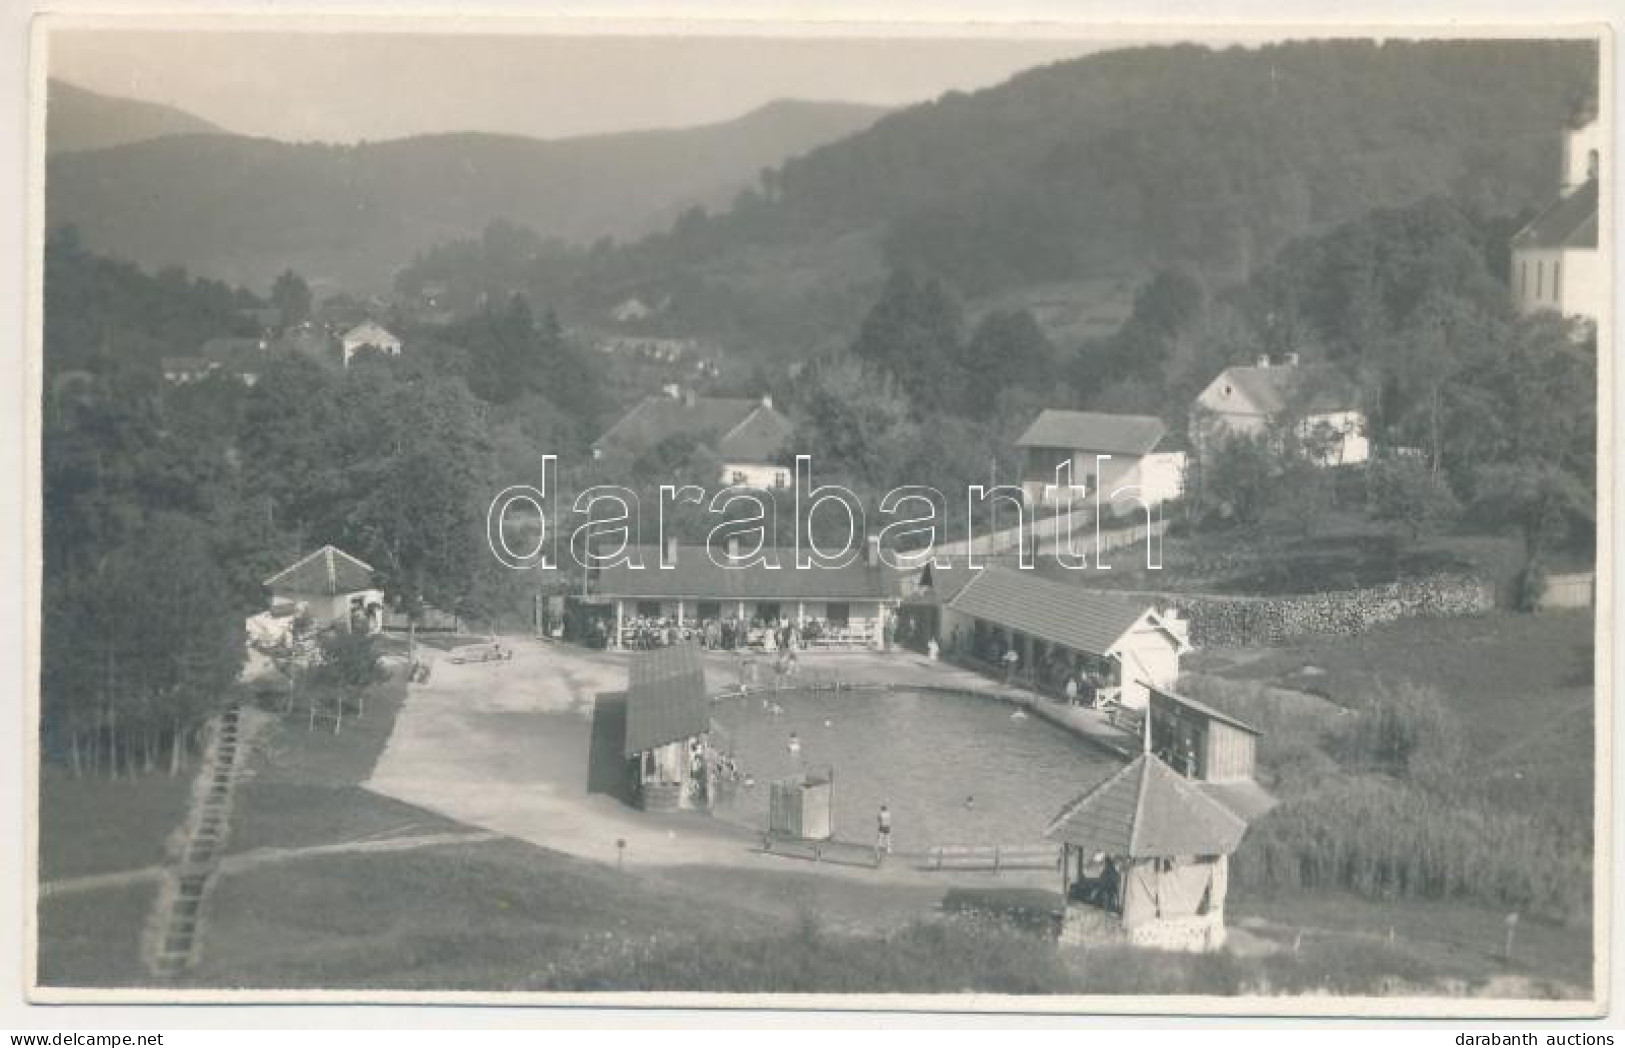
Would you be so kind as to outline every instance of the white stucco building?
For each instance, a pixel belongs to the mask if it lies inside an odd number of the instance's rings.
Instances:
[[[1113,492],[1129,492],[1151,506],[1178,497],[1183,491],[1186,453],[1170,447],[1165,424],[1157,417],[1049,409],[1042,411],[1015,444],[1025,452],[1022,489],[1028,503],[1036,505],[1046,502],[1046,490],[1057,484],[1057,469],[1070,463],[1071,484],[1083,486],[1089,499],[1101,494],[1107,505],[1128,506],[1127,495],[1114,501]]]
[[[343,361],[346,368],[355,354],[366,348],[371,348],[391,356],[399,356],[402,348],[401,340],[379,324],[369,320],[347,330],[341,338]]]
[[[1318,464],[1326,466],[1360,464],[1371,457],[1366,420],[1359,389],[1331,365],[1301,365],[1293,354],[1277,365],[1264,356],[1251,366],[1234,366],[1224,369],[1196,398],[1190,423],[1190,439],[1200,453],[1207,454],[1224,436],[1266,434],[1284,425],[1293,426]]]
[[[1513,302],[1521,315],[1548,310],[1595,326],[1610,296],[1607,269],[1597,236],[1603,195],[1601,191],[1603,130],[1594,112],[1585,112],[1564,134],[1560,196],[1512,237],[1510,279]]]

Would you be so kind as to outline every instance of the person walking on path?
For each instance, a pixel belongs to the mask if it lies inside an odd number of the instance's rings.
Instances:
[[[892,851],[892,820],[888,805],[882,804],[879,809],[877,817],[877,838],[876,845],[877,865],[883,855],[889,855]]]

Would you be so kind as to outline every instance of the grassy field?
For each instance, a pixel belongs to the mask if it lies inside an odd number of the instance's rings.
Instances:
[[[1351,638],[1305,638],[1266,651],[1212,649],[1190,659],[1186,668],[1237,680],[1252,680],[1322,695],[1340,706],[1354,707],[1381,685],[1412,684],[1436,689],[1465,731],[1471,754],[1469,769],[1486,802],[1589,825],[1593,799],[1593,693],[1591,667],[1594,620],[1589,611],[1529,615],[1504,613],[1462,618],[1410,619]]]
[[[192,772],[173,777],[160,773],[110,782],[100,777],[73,778],[66,770],[48,765],[42,768],[40,787],[39,856],[42,881],[106,873],[160,864],[166,860],[166,840],[184,821],[192,783]]]

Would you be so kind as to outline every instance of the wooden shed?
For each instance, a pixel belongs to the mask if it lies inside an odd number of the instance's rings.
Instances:
[[[831,767],[820,773],[808,773],[774,781],[771,788],[769,816],[769,832],[771,836],[801,840],[828,840],[832,837],[833,771]]]
[[[1262,733],[1251,725],[1201,702],[1160,688],[1151,688],[1149,702],[1152,752],[1189,777],[1211,782],[1230,782],[1251,779],[1254,774],[1257,740]]]
[[[1123,940],[1138,945],[1175,950],[1202,951],[1220,948],[1225,940],[1224,906],[1227,888],[1228,857],[1240,843],[1248,824],[1245,819],[1148,753],[1139,757],[1110,778],[1077,798],[1053,819],[1044,836],[1062,844],[1062,886],[1066,907],[1061,936],[1064,943]]]
[[[632,663],[626,701],[624,755],[630,763],[638,806],[649,810],[710,809],[713,794],[710,743],[710,711],[701,654],[695,645],[681,644],[640,654]]]

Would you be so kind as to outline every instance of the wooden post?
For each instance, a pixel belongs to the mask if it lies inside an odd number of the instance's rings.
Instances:
[[[1505,930],[1505,937],[1503,953],[1503,961],[1510,963],[1513,957],[1515,934],[1519,919],[1517,911],[1507,914],[1504,920]]]

